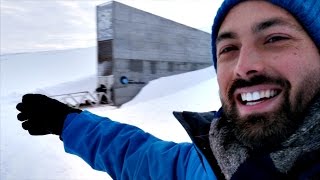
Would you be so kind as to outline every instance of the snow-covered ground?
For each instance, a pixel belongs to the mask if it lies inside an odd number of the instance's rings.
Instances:
[[[1,138],[0,155],[1,165],[0,163],[1,180],[63,180],[110,179],[106,173],[95,171],[78,157],[65,153],[61,142],[58,137],[51,135],[35,137],[30,135],[21,128],[21,123],[16,119],[17,111],[15,107],[23,94],[28,92],[52,95],[86,90],[93,91],[96,86],[96,51],[94,47],[81,49],[22,54],[14,54],[1,56],[0,64],[1,92],[1,114],[0,134]],[[188,135],[173,116],[171,111],[207,111],[219,109],[220,103],[214,69],[210,67],[205,69],[192,72],[158,79],[151,82],[131,101],[118,108],[106,106],[91,108],[86,109],[101,116],[109,117],[114,120],[129,123],[137,126],[160,138],[177,142],[190,142]]]

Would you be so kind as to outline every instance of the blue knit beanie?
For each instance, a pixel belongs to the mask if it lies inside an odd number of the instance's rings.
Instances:
[[[267,0],[267,1],[284,9],[291,13],[298,21],[304,28],[309,35],[313,40],[316,46],[320,49],[320,0]],[[222,4],[218,11],[214,20],[214,23],[212,27],[212,50],[214,66],[217,71],[216,43],[216,39],[221,25],[224,19],[230,10],[236,5],[241,2],[246,0],[225,0]]]

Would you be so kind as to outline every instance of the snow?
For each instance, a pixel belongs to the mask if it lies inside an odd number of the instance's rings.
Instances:
[[[92,48],[22,54],[12,54],[1,56],[1,77],[1,102],[0,113],[1,121],[0,128],[1,132],[0,160],[1,180],[62,180],[111,179],[106,173],[94,170],[78,157],[65,153],[63,148],[63,144],[58,137],[53,135],[41,136],[31,136],[21,128],[21,124],[16,118],[18,111],[14,108],[20,100],[22,95],[29,92],[53,95],[87,90],[92,91],[96,86],[96,49]],[[220,101],[218,95],[218,89],[213,66],[205,69],[173,76],[160,78],[151,82],[131,101],[118,108],[109,106],[104,106],[85,109],[91,112],[116,120],[134,125],[162,139],[178,142],[191,142],[186,132],[172,115],[172,111],[195,111],[202,112],[216,110],[220,107]]]

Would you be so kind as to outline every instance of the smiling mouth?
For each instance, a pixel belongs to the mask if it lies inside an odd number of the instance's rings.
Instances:
[[[237,98],[240,102],[243,105],[252,106],[261,103],[265,101],[273,98],[279,95],[281,91],[279,90],[271,89],[273,90],[265,90],[250,92],[246,92],[239,94]]]

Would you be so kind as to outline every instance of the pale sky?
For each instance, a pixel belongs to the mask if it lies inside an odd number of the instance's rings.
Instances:
[[[55,50],[88,47],[96,46],[96,6],[111,0],[0,0],[0,54]],[[137,8],[175,21],[210,33],[212,22],[218,8],[223,0],[117,0],[117,1]]]

